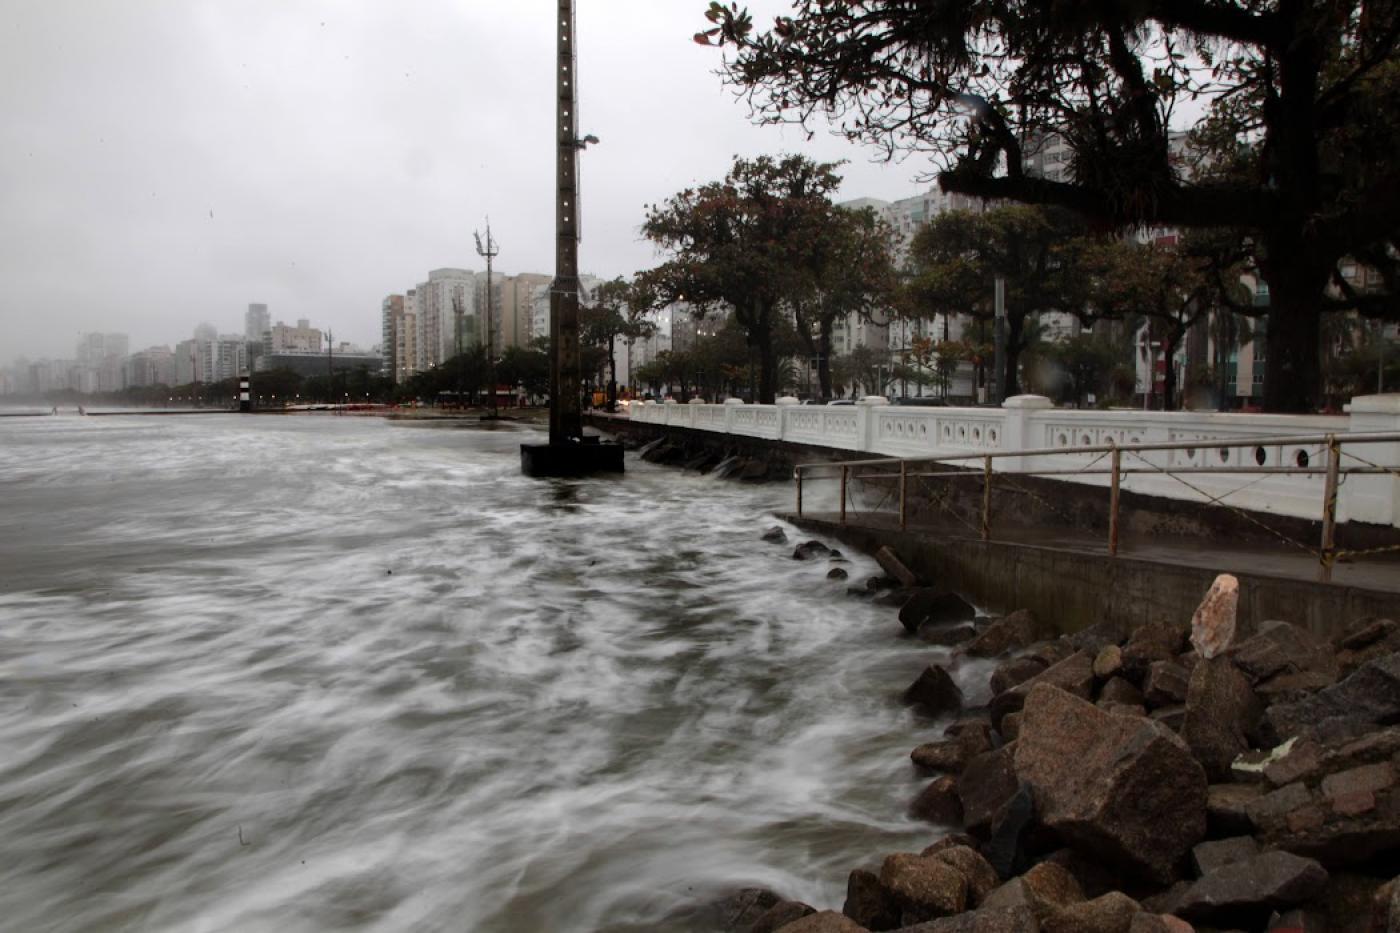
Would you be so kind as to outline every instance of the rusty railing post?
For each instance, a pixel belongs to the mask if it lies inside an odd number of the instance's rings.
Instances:
[[[842,526],[846,524],[847,508],[847,500],[848,478],[849,467],[843,464],[841,468],[840,487],[840,503],[839,522]]]
[[[796,511],[797,517],[801,518],[803,513],[803,474],[802,467],[799,465],[794,468],[795,478],[796,500]]]
[[[992,495],[992,457],[987,455],[984,459],[984,478],[983,501],[981,524],[981,537],[983,541],[990,541],[990,519]]]
[[[1333,564],[1335,560],[1335,530],[1341,444],[1335,435],[1327,434],[1328,459],[1324,497],[1322,523],[1322,537],[1320,555],[1319,581],[1331,582]]]
[[[1115,446],[1111,455],[1112,472],[1111,477],[1108,554],[1111,558],[1117,556],[1119,545],[1119,529],[1121,466],[1121,451]]]
[[[899,493],[899,526],[901,531],[907,530],[907,461],[901,459],[900,464]]]

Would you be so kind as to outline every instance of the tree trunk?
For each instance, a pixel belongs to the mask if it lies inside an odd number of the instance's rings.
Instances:
[[[771,325],[772,316],[770,308],[762,308],[759,317],[759,326],[753,336],[759,356],[758,404],[774,404],[776,399],[777,362]]]
[[[1314,411],[1320,395],[1320,320],[1317,313],[1281,305],[1282,297],[1274,299],[1271,290],[1271,299],[1280,302],[1271,306],[1267,319],[1266,348],[1263,406],[1265,411],[1295,413]]]
[[[1263,405],[1266,412],[1304,413],[1316,410],[1321,397],[1321,321],[1320,302],[1328,280],[1328,266],[1276,247],[1270,251],[1270,261],[1260,266],[1270,289],[1265,340],[1266,352]]]

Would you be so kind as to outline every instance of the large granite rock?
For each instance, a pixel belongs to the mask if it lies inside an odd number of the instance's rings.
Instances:
[[[708,901],[683,907],[667,920],[689,926],[702,926],[729,932],[746,931],[769,909],[783,900],[777,894],[767,888],[741,888],[728,891]]]
[[[1127,706],[1145,706],[1145,699],[1141,690],[1125,678],[1121,676],[1113,676],[1107,680],[1101,689],[1099,695],[1099,700]]]
[[[1100,649],[1095,657],[1092,667],[1095,677],[1102,681],[1106,681],[1122,670],[1122,648],[1116,644],[1109,644]]]
[[[1195,929],[1190,923],[1172,915],[1147,913],[1143,912],[1133,916],[1128,933],[1194,933]]]
[[[977,756],[970,761],[958,778],[957,791],[963,807],[964,826],[973,834],[984,837],[990,834],[992,825],[998,813],[1017,792],[1019,782],[1016,776],[1013,756],[1016,743],[1009,743],[1000,748]]]
[[[956,711],[961,709],[963,698],[962,691],[944,668],[938,665],[929,665],[903,694],[904,704],[918,707],[924,713],[935,716]]]
[[[1092,667],[1093,657],[1088,651],[1079,651],[1013,688],[993,697],[989,707],[993,725],[999,728],[1002,720],[1005,716],[1021,709],[1032,690],[1041,685],[1054,686],[1075,696],[1087,700],[1091,698],[1094,682]]]
[[[867,930],[876,931],[893,930],[900,925],[901,908],[893,895],[884,888],[876,874],[862,869],[856,869],[849,874],[846,898],[841,912]]]
[[[984,857],[971,846],[962,845],[942,848],[932,853],[932,857],[939,859],[955,869],[966,879],[968,887],[968,904],[974,907],[981,905],[985,897],[998,886],[1000,880],[996,871]]]
[[[963,808],[957,792],[957,783],[954,778],[944,775],[932,781],[909,806],[909,815],[914,818],[941,825],[961,825],[963,818]]]
[[[1291,908],[1309,901],[1321,894],[1328,881],[1328,873],[1316,861],[1281,851],[1272,851],[1229,863],[1211,870],[1188,889],[1177,906],[1176,914],[1187,919],[1222,926],[1251,926],[1264,922],[1273,911]]]
[[[1309,671],[1336,678],[1338,671],[1336,658],[1331,646],[1298,625],[1277,620],[1262,622],[1254,636],[1239,643],[1228,652],[1235,662],[1256,684],[1278,675]]]
[[[1039,933],[1040,927],[1035,915],[1026,907],[988,908],[962,913],[953,917],[940,919],[901,928],[899,933]]]
[[[1058,688],[1038,684],[1027,697],[1020,734],[1013,757],[1016,777],[1031,786],[1039,821],[1072,846],[1099,859],[1111,861],[1150,881],[1171,881],[1179,861],[1206,832],[1206,774],[1177,736],[1150,720],[1111,715]]]
[[[1266,717],[1276,738],[1280,741],[1299,734],[1305,729],[1321,725],[1332,718],[1372,725],[1387,725],[1400,723],[1400,651],[1368,662],[1340,682],[1298,702],[1273,705],[1267,712]]]
[[[1155,661],[1150,664],[1148,674],[1144,682],[1143,695],[1148,707],[1153,709],[1185,703],[1191,673],[1174,661]]]
[[[1339,669],[1342,676],[1349,674],[1369,661],[1400,650],[1400,623],[1390,619],[1372,619],[1363,620],[1334,642]]]
[[[1263,710],[1246,678],[1228,658],[1219,657],[1201,661],[1191,673],[1185,703],[1185,712],[1180,734],[1212,781],[1226,781],[1231,775],[1231,765],[1237,756],[1250,749],[1249,736],[1254,733]]]
[[[1013,650],[1024,648],[1036,642],[1054,637],[1054,629],[1047,623],[1042,623],[1031,611],[1022,609],[1014,612],[993,622],[975,639],[963,649],[967,655],[978,657],[994,657]]]
[[[1260,851],[1257,841],[1252,836],[1236,836],[1199,843],[1192,849],[1192,861],[1199,876],[1204,876],[1226,865],[1252,858],[1258,855]]]
[[[1022,656],[1006,660],[994,670],[989,681],[993,695],[1007,691],[1041,673],[1050,665],[1047,661],[1039,657]]]
[[[1155,623],[1137,628],[1122,649],[1121,657],[1123,675],[1139,685],[1145,680],[1150,666],[1155,661],[1174,661],[1185,648],[1188,631],[1185,626],[1169,623]]]
[[[827,910],[811,914],[779,928],[780,933],[865,933],[866,928],[843,915],[834,911]]]
[[[1252,832],[1255,826],[1249,815],[1249,807],[1264,794],[1264,789],[1257,784],[1219,783],[1209,785],[1207,793],[1207,807],[1208,829],[1212,836],[1225,836]]]
[[[1222,573],[1214,581],[1192,617],[1190,641],[1201,658],[1208,660],[1228,649],[1234,641],[1239,590],[1238,579],[1232,575]]]
[[[915,748],[911,753],[911,759],[917,766],[930,770],[951,773],[960,773],[971,759],[993,748],[990,726],[980,722],[981,729],[971,726],[959,730],[950,738],[938,742],[926,743]]]
[[[1038,919],[1044,919],[1065,906],[1085,900],[1084,894],[1078,882],[1069,871],[1057,863],[1048,861],[1037,864],[1024,874],[1007,882],[988,894],[983,903],[986,907],[1009,907],[1022,906],[1030,908]]]
[[[1129,933],[1133,920],[1141,911],[1141,907],[1135,900],[1120,892],[1114,891],[1089,901],[1072,904],[1060,910],[1042,922],[1042,933]]]
[[[943,625],[969,621],[976,619],[976,609],[958,594],[933,588],[922,588],[917,590],[901,608],[898,617],[904,628],[911,633],[917,632],[921,625]]]
[[[782,901],[767,910],[747,929],[746,933],[773,933],[798,920],[816,913],[814,908],[800,901]]]
[[[968,886],[966,878],[957,870],[937,857],[905,853],[898,853],[886,857],[881,866],[879,880],[882,887],[891,894],[901,910],[901,922],[906,925],[959,913],[967,908]]]
[[[819,541],[813,539],[798,545],[794,550],[792,557],[796,560],[804,561],[825,558],[831,555],[833,549]]]

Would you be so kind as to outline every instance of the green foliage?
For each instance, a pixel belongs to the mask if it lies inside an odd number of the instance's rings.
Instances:
[[[1126,392],[1122,392],[1121,380],[1117,379],[1119,368],[1128,367],[1129,361],[1124,347],[1099,334],[1081,334],[1069,339],[1042,343],[1036,347],[1033,360],[1028,369],[1034,390],[1061,403],[1087,404],[1089,394],[1094,395],[1097,404],[1102,405],[1110,401],[1124,402],[1131,397],[1133,385],[1130,377]]]
[[[1303,411],[1320,398],[1320,319],[1333,310],[1355,309],[1372,318],[1400,319],[1400,162],[1400,3],[1353,0],[1138,0],[1122,3],[1028,3],[1015,0],[794,0],[793,11],[762,31],[739,4],[710,3],[698,41],[731,49],[724,69],[764,122],[831,121],[841,133],[896,153],[918,149],[934,156],[944,189],[974,196],[1068,207],[1110,228],[1163,224],[1232,230],[1270,288],[1265,408]],[[1056,181],[1028,171],[1039,139],[1057,133],[1069,145],[1068,177]],[[1210,109],[1185,160],[1176,155],[1169,130],[1176,112],[1202,102]],[[1379,272],[1384,287],[1370,291],[1353,288],[1337,272],[1348,256]]]
[[[729,307],[758,355],[760,400],[772,403],[776,394],[779,358],[773,342],[783,306],[811,293],[814,255],[830,216],[830,195],[840,183],[833,164],[816,163],[800,155],[737,159],[724,179],[677,193],[662,205],[650,206],[642,229],[645,236],[672,255],[669,261],[641,276],[643,289],[657,304],[685,300],[699,316],[717,307]]]
[[[511,346],[504,349],[496,365],[498,381],[503,385],[523,387],[527,395],[533,398],[547,396],[550,386],[550,360],[547,351],[537,346],[525,347]]]
[[[910,306],[921,314],[964,314],[988,323],[994,319],[995,278],[1004,278],[1006,318],[1006,351],[1002,385],[1007,396],[1019,393],[1018,357],[1033,340],[1028,321],[1035,314],[1049,311],[1082,312],[1086,297],[1084,277],[1077,258],[1087,232],[1081,220],[1068,211],[1032,206],[1006,206],[985,212],[953,211],[941,214],[915,234],[909,257],[915,273],[907,286]]]
[[[828,204],[826,219],[809,255],[809,275],[805,291],[792,300],[797,335],[807,351],[818,360],[817,372],[822,398],[830,398],[832,393],[830,366],[834,326],[852,315],[869,321],[876,312],[887,310],[896,300],[898,285],[893,252],[893,232],[871,209],[849,210]]]

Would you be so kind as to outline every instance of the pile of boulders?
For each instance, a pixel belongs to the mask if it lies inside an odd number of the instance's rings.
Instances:
[[[786,925],[753,925],[793,933],[898,929],[924,933],[1141,933],[1194,930],[1400,931],[1400,686],[1400,624],[1386,619],[1363,619],[1331,642],[1287,621],[1266,621],[1247,634],[1236,631],[1237,581],[1224,574],[1213,585],[1193,618],[1124,630],[1107,623],[1059,637],[1025,610],[994,620],[977,620],[974,608],[952,594],[875,582],[869,589],[898,594],[904,629],[926,641],[956,645],[947,664],[931,664],[905,692],[904,701],[951,725],[910,754],[931,781],[911,804],[910,814],[953,830],[918,853],[895,853],[851,873],[843,911],[823,911],[775,898],[772,906]],[[970,709],[953,673],[968,658],[1000,658],[990,678],[991,701]]]

